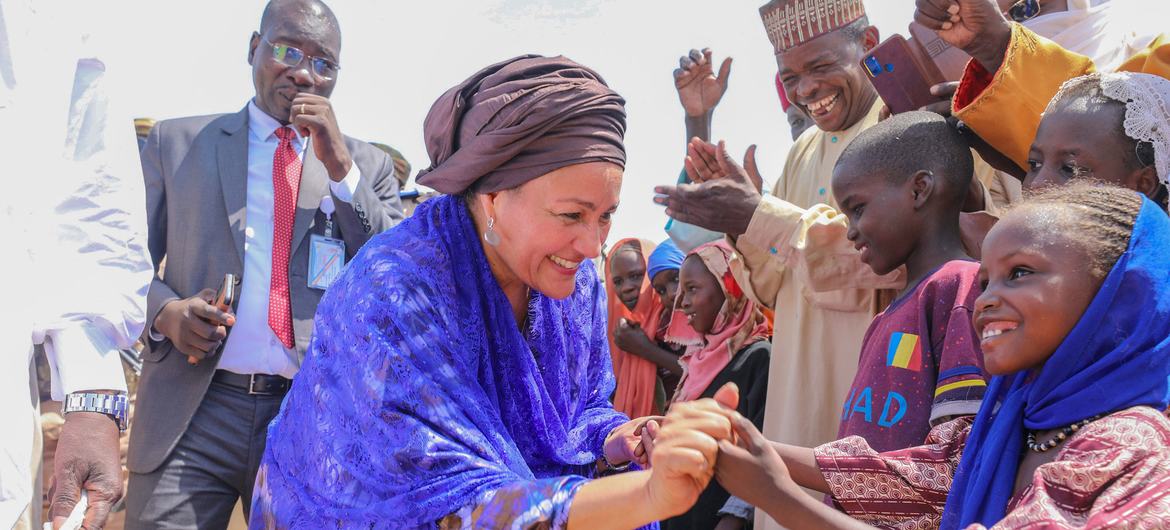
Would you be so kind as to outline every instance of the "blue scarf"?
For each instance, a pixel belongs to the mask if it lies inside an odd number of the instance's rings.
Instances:
[[[685,257],[685,255],[671,239],[667,239],[658,245],[648,258],[647,267],[647,276],[651,282],[658,273],[668,270],[679,270]]]
[[[1011,499],[1024,445],[1024,429],[1039,430],[1061,428],[1091,417],[1143,405],[1164,410],[1170,401],[1170,288],[1170,218],[1156,205],[1146,199],[1138,216],[1127,250],[1118,260],[1081,318],[1033,379],[1024,373],[995,377],[990,384],[970,434],[943,513],[941,530],[955,530],[977,523],[990,527],[1005,517],[1006,508]]]
[[[368,242],[324,296],[316,314],[314,334],[306,360],[270,431],[261,473],[253,523],[270,516],[286,527],[423,527],[506,486],[565,476],[590,476],[609,432],[627,420],[607,402],[614,387],[606,334],[605,295],[592,264],[583,263],[577,274],[575,293],[560,301],[532,291],[526,333],[519,330],[510,304],[492,274],[466,206],[458,197],[442,196],[424,203],[409,220]]]

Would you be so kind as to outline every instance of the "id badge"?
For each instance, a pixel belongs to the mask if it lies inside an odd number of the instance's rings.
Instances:
[[[344,266],[345,250],[344,241],[315,234],[311,234],[308,274],[308,287],[313,289],[324,290],[339,276]]]

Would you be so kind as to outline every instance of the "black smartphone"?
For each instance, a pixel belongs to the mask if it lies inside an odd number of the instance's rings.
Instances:
[[[231,312],[238,296],[238,286],[240,282],[238,277],[231,273],[225,274],[223,282],[217,292],[213,305],[222,311]],[[194,356],[188,356],[188,363],[193,366],[199,364],[199,359]]]
[[[225,276],[222,284],[217,293],[214,305],[222,311],[231,312],[237,298],[239,281],[238,276],[228,272]]]

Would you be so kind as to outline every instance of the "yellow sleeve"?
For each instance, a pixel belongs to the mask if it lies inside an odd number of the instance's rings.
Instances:
[[[1018,24],[1013,24],[1013,33],[1003,64],[990,83],[970,99],[964,97],[963,92],[969,86],[961,86],[955,101],[955,115],[969,126],[993,147],[1010,158],[1022,168],[1027,168],[1027,155],[1038,128],[1042,113],[1065,81],[1095,71],[1095,66],[1089,58],[1069,51]],[[1141,52],[1124,62],[1117,70],[1122,71],[1141,72],[1170,78],[1170,36],[1163,34],[1155,39]],[[964,75],[962,85],[972,85],[972,78],[981,69],[973,60]]]
[[[1170,35],[1161,34],[1146,48],[1120,65],[1117,71],[1137,72],[1151,74],[1170,79]]]
[[[1027,168],[1027,156],[1039,124],[1041,115],[1048,103],[1065,81],[1092,72],[1095,68],[1091,60],[1086,57],[1069,51],[1018,24],[1013,23],[1012,37],[1002,65],[988,85],[970,101],[964,101],[963,92],[982,68],[974,61],[970,62],[963,78],[955,103],[954,114],[976,132],[982,139],[1023,168]]]

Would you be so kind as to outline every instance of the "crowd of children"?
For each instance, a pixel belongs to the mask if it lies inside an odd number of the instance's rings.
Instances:
[[[714,480],[693,509],[666,528],[712,528],[738,504],[755,506],[787,528],[1163,528],[1170,524],[1170,423],[1164,412],[1170,404],[1170,301],[1163,293],[1170,280],[1170,221],[1166,214],[1170,156],[1170,79],[1143,73],[1092,73],[1066,81],[1040,117],[1023,184],[1029,195],[976,238],[979,260],[969,255],[960,216],[973,181],[972,132],[937,114],[917,111],[895,115],[862,132],[844,150],[832,174],[832,191],[856,253],[838,259],[864,262],[877,275],[901,274],[906,283],[872,322],[859,348],[857,373],[841,414],[839,440],[812,448],[769,442],[761,432],[772,326],[731,273],[741,257],[722,240],[689,251],[677,271],[677,295],[654,300],[655,316],[645,319],[656,331],[645,347],[624,350],[667,369],[677,347],[682,376],[665,409],[705,397],[733,382],[740,399],[737,411],[725,410],[736,435],[721,442]],[[655,268],[647,278],[645,260],[631,267],[635,254],[616,246],[608,266],[610,295],[632,308],[644,305],[614,280],[637,268],[642,293],[668,294],[678,265]],[[687,165],[698,181],[745,177],[721,145],[692,141]],[[614,329],[630,330],[638,327],[619,311]],[[802,488],[827,494],[828,504],[805,494]]]

